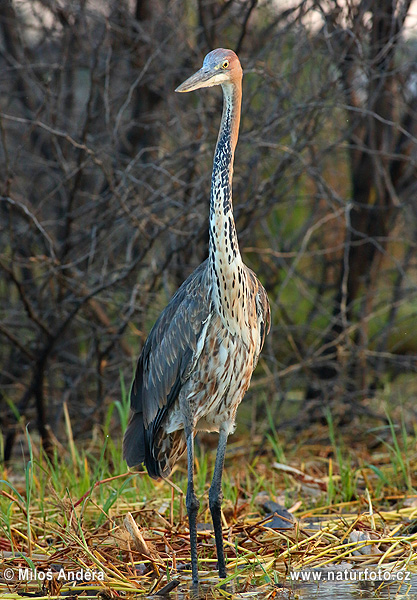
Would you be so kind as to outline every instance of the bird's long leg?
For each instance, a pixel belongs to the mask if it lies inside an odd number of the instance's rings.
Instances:
[[[217,553],[219,577],[226,578],[226,571],[224,554],[223,541],[221,518],[221,506],[223,498],[222,489],[222,475],[226,448],[228,436],[228,430],[220,429],[214,472],[209,494],[209,505],[212,517]]]
[[[186,502],[189,524],[191,555],[192,577],[194,584],[198,583],[197,543],[197,514],[199,509],[200,503],[194,491],[194,435],[191,427],[185,427],[185,431],[187,446],[188,476],[188,482],[186,498]]]

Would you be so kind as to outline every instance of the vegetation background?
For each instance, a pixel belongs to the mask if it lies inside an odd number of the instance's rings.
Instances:
[[[416,417],[417,369],[417,203],[417,79],[416,6],[409,0],[167,0],[57,0],[6,0],[0,3],[0,402],[3,459],[8,462],[24,437],[24,425],[39,433],[44,450],[51,458],[64,437],[66,409],[76,444],[90,440],[101,428],[110,405],[120,398],[123,380],[128,387],[137,357],[155,319],[177,287],[207,255],[210,173],[221,108],[220,91],[177,96],[173,89],[199,67],[205,54],[217,46],[230,47],[239,54],[245,73],[241,133],[236,156],[234,184],[235,217],[244,260],[260,277],[269,295],[274,323],[251,387],[239,413],[241,432],[263,433],[272,429],[292,434],[324,419],[326,406],[339,426],[348,425],[352,431],[387,421],[386,412],[403,406],[409,431]],[[116,410],[111,417],[111,428],[121,427]]]

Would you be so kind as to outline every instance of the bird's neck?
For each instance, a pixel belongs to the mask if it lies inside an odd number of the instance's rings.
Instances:
[[[238,288],[241,279],[240,272],[243,266],[238,243],[233,215],[232,194],[232,184],[234,153],[237,141],[240,121],[241,101],[242,90],[240,81],[232,84],[223,84],[223,111],[219,134],[215,151],[211,186],[209,236],[209,257],[210,269],[214,282],[215,298],[219,305],[220,313],[229,324],[236,318],[236,311]]]

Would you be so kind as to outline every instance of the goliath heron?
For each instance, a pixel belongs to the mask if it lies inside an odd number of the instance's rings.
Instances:
[[[194,490],[194,437],[197,431],[219,431],[218,446],[213,477],[209,493],[209,505],[212,517],[217,551],[219,577],[226,577],[221,520],[221,481],[228,436],[234,429],[236,411],[248,387],[270,325],[270,309],[266,292],[254,273],[243,263],[239,249],[232,209],[232,181],[234,154],[239,131],[242,90],[242,69],[238,58],[232,50],[216,49],[205,57],[202,68],[178,87],[176,92],[187,92],[201,88],[221,85],[223,90],[223,113],[215,151],[211,185],[209,223],[209,257],[184,282],[157,320],[146,341],[139,359],[130,397],[131,413],[123,444],[124,456],[130,467],[145,463],[149,475],[154,478],[167,477],[178,458],[187,450],[188,468],[188,485],[186,497],[190,536],[192,575],[194,583],[198,582],[197,549],[197,516],[199,501]]]

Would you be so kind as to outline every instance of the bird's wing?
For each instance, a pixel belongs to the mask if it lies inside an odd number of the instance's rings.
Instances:
[[[256,276],[253,271],[249,271],[251,276],[257,289],[255,296],[255,302],[259,336],[257,345],[255,351],[253,366],[254,370],[256,366],[265,341],[266,335],[269,333],[271,322],[270,306],[266,291]]]
[[[125,432],[124,453],[128,464],[135,465],[145,460],[145,430],[156,430],[177,397],[182,386],[191,373],[193,365],[201,352],[212,310],[211,297],[207,275],[207,261],[204,261],[188,278],[177,291],[154,325],[146,341],[139,359],[131,391],[131,408],[133,412],[131,422],[137,422]]]
[[[256,299],[258,320],[260,324],[260,341],[259,354],[263,347],[266,336],[269,333],[271,324],[271,319],[270,306],[266,291],[263,286],[259,282],[258,294],[257,292]]]

